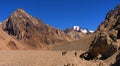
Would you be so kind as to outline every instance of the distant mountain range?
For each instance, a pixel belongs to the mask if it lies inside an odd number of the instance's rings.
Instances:
[[[80,26],[73,26],[73,27],[65,29],[64,31],[67,35],[71,37],[71,39],[75,40],[79,40],[80,38],[85,36],[85,35],[93,33],[94,31],[89,30],[85,28],[81,28]]]
[[[12,13],[7,19],[2,22],[1,27],[1,32],[7,33],[9,37],[9,38],[4,37],[7,39],[12,38],[16,40],[9,40],[9,41],[7,40],[8,43],[4,44],[2,43],[0,44],[7,45],[3,47],[2,46],[0,47],[1,49],[5,47],[9,45],[10,46],[6,48],[7,50],[7,48],[11,49],[15,48],[13,49],[34,49],[45,48],[47,44],[48,45],[55,44],[63,42],[67,42],[75,40],[79,40],[80,38],[85,36],[85,35],[93,33],[93,31],[83,28],[82,28],[78,26],[74,26],[71,28],[66,29],[63,31],[59,29],[55,28],[44,23],[39,19],[34,17],[26,12],[22,9],[18,9]],[[3,32],[2,30],[3,28]],[[2,41],[4,41],[3,39]],[[10,43],[12,44],[9,44]]]
[[[86,28],[82,28],[79,26],[73,26],[72,29],[79,32],[86,33],[87,34],[95,32]]]

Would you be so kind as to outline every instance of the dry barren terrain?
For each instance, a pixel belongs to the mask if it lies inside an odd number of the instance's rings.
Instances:
[[[0,53],[0,66],[99,66],[100,62],[101,61],[96,62],[92,61],[88,61],[84,60],[83,62],[83,60],[79,58],[80,53],[82,53],[81,51],[77,51],[77,55],[75,57],[75,51],[69,51],[65,54],[62,55],[62,51],[46,51],[42,50],[44,51],[36,50],[38,51],[32,50],[25,50],[27,51],[20,50],[8,51],[10,50],[4,51],[6,50],[1,50]]]

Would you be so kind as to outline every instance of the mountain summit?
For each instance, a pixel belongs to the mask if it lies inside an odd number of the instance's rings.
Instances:
[[[85,28],[81,28],[80,26],[73,26],[72,28],[68,28],[63,31],[67,34],[67,35],[71,37],[71,39],[76,40],[78,40],[88,34],[93,33],[94,32]]]
[[[79,26],[73,26],[72,29],[73,30],[87,34],[95,32],[91,30],[89,30],[86,28],[82,28]]]
[[[58,29],[57,29],[45,24],[40,20],[32,16],[27,13],[22,9],[18,9],[10,15],[10,17],[3,22],[2,26],[4,30],[5,31],[10,35],[20,41],[32,47],[33,48],[35,48],[44,47],[45,45],[54,44],[58,42],[65,41],[69,41],[72,39],[68,39],[70,38],[62,31]]]

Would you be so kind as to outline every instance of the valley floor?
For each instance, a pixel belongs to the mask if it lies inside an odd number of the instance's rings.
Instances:
[[[101,65],[101,61],[87,61],[79,58],[79,55],[83,52],[81,51],[76,51],[77,54],[75,56],[75,51],[69,51],[65,54],[64,52],[62,55],[62,51],[55,51],[39,50],[13,50],[15,51],[7,50],[1,50],[0,53],[0,66],[100,66],[104,65],[102,66],[107,66],[102,64],[102,65]]]

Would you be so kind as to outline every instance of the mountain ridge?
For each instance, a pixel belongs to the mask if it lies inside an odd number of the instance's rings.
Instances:
[[[44,45],[54,44],[54,43],[62,41],[71,41],[71,39],[69,39],[69,37],[62,31],[58,29],[52,27],[43,23],[40,19],[35,18],[27,13],[22,9],[18,9],[12,13],[9,17],[9,18],[4,21],[3,20],[2,27],[4,30],[5,31],[10,35],[16,38],[16,39],[21,41],[27,44],[28,45],[33,47],[36,48],[44,47]]]
[[[80,26],[73,26],[72,28],[68,28],[63,31],[67,34],[67,35],[71,37],[71,39],[76,40],[78,40],[83,37],[94,32],[94,31],[89,30],[85,28],[81,28]]]

